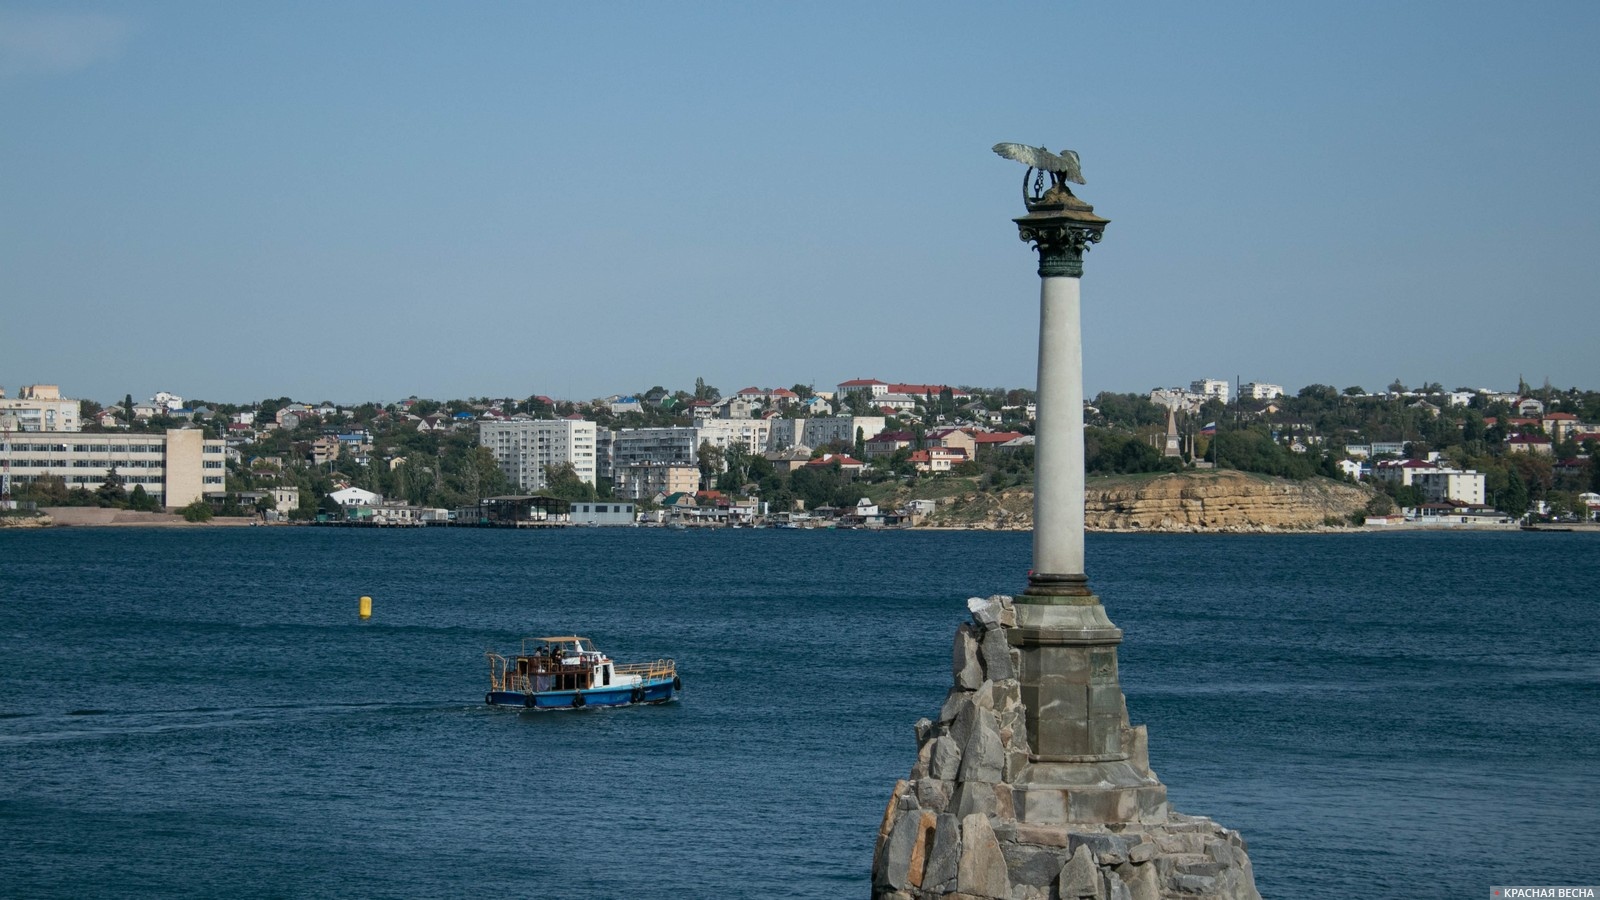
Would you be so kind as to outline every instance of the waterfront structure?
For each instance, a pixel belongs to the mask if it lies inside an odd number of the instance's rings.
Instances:
[[[625,526],[635,524],[637,520],[635,503],[627,502],[620,502],[613,500],[600,500],[596,501],[571,501],[570,522],[579,525]]]
[[[61,397],[59,385],[23,385],[16,398],[7,398],[0,388],[0,428],[11,431],[34,432],[77,432],[81,430],[80,401]]]
[[[114,470],[128,491],[139,485],[165,508],[183,507],[209,493],[219,493],[225,490],[225,441],[207,439],[199,428],[182,428],[147,434],[63,432],[10,433],[0,443],[0,469],[6,471],[11,488],[49,477],[60,477],[68,488],[100,489]]]
[[[597,483],[598,427],[596,423],[578,418],[547,420],[514,417],[507,421],[479,421],[479,443],[490,450],[501,470],[517,490],[531,492],[543,489],[547,485],[546,471],[556,464],[570,464],[579,479],[590,484]]]

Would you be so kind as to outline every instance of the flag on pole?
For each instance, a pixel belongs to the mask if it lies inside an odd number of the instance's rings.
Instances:
[[[1215,435],[1217,430],[1216,422],[1211,422],[1203,426],[1200,432],[1203,435]]]

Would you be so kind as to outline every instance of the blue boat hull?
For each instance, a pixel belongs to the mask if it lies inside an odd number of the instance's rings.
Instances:
[[[569,709],[591,707],[613,707],[640,704],[657,704],[672,701],[681,685],[677,678],[645,682],[641,685],[601,687],[581,690],[563,690],[532,692],[510,691],[489,691],[486,696],[486,703],[492,706],[511,707],[522,709]]]

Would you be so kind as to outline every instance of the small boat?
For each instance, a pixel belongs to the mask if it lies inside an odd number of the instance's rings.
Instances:
[[[489,705],[533,709],[569,709],[590,706],[624,706],[643,703],[658,704],[672,701],[681,687],[674,659],[665,658],[646,663],[618,664],[596,649],[590,638],[568,635],[524,638],[520,652],[510,656],[488,651],[491,684],[485,700]]]

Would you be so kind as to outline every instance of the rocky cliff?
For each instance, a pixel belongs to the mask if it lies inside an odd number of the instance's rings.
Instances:
[[[1093,531],[1256,531],[1307,530],[1324,528],[1330,519],[1348,524],[1352,514],[1363,510],[1372,495],[1367,489],[1323,478],[1300,482],[1226,470],[1217,472],[1195,471],[1157,476],[1119,476],[1089,479],[1086,488],[1086,526]],[[971,491],[940,501],[937,511],[923,524],[988,529],[1028,529],[1032,527],[1032,491],[1018,488],[999,492]]]

